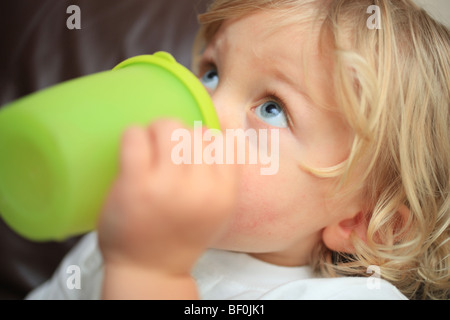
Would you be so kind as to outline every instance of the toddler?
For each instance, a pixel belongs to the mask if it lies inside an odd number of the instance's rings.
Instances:
[[[100,216],[98,232],[87,235],[64,260],[52,279],[32,292],[27,298],[193,299],[448,299],[450,295],[449,215],[450,211],[450,32],[409,0],[216,0],[200,18],[202,26],[195,47],[194,70],[211,95],[223,129],[278,130],[278,171],[272,175],[262,175],[258,164],[175,164],[171,158],[171,133],[182,125],[170,120],[157,121],[146,128],[130,128],[124,133],[120,156],[120,170]],[[71,265],[80,266],[82,286],[79,290],[67,290],[67,267]],[[249,143],[247,153],[259,147]]]

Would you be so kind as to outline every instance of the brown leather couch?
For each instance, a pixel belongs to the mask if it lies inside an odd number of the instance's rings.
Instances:
[[[198,27],[196,15],[206,9],[208,0],[19,0],[1,0],[0,8],[0,106],[27,94],[66,80],[88,74],[111,69],[119,62],[129,57],[141,54],[147,54],[162,50],[172,53],[179,62],[189,67],[191,56],[191,47]],[[33,288],[49,278],[66,252],[78,241],[80,237],[75,237],[62,242],[52,242],[38,243],[22,238],[13,231],[0,219],[0,299],[21,299]],[[75,11],[66,12],[69,5],[77,5],[80,9],[81,29],[69,29],[66,23]]]

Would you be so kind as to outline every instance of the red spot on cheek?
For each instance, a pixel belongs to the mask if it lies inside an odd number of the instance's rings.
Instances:
[[[265,226],[269,220],[269,213],[262,213],[255,210],[250,214],[242,213],[237,215],[231,225],[231,229],[241,234],[250,234],[259,233],[258,229],[262,228],[261,230],[270,228],[270,226]]]
[[[263,212],[259,212],[257,216],[253,216],[252,219],[247,220],[249,221],[242,221],[243,223],[243,228],[247,228],[249,230],[253,231],[257,231],[260,233],[267,233],[272,234],[271,230],[275,227],[274,223],[277,219],[277,214],[276,214],[271,211],[261,211]]]
[[[242,196],[237,212],[237,214],[232,223],[231,228],[236,232],[243,234],[272,234],[272,228],[274,228],[274,222],[279,221],[280,217],[280,213],[274,210],[274,203],[273,190],[271,189],[265,192],[260,190],[262,181],[254,179],[254,175],[259,176],[259,171],[253,172],[253,168],[245,167],[246,170],[242,171],[242,176],[240,188],[240,193]]]

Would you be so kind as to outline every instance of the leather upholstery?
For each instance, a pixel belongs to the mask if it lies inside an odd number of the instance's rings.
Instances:
[[[132,56],[153,53],[160,50],[169,51],[181,63],[189,68],[191,56],[191,48],[198,27],[196,15],[205,10],[208,0],[202,0],[47,0],[7,0],[0,3],[0,106],[27,94],[63,81],[80,76],[110,69],[120,62]],[[64,255],[77,242],[78,236],[63,242],[53,242],[37,243],[29,241],[16,234],[0,219],[0,299],[20,299],[34,287],[46,280],[53,272]],[[66,12],[69,5],[76,5],[80,7],[81,29],[68,29],[66,22],[72,12]]]

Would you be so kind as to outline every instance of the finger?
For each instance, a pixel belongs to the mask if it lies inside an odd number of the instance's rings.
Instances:
[[[122,143],[121,147],[119,168],[121,177],[127,180],[135,181],[142,177],[145,172],[148,172],[151,164],[152,154],[151,140],[148,136],[145,129],[137,127],[129,127],[124,133],[122,137]]]
[[[174,161],[172,159],[172,151],[175,144],[173,137],[177,135],[177,130],[182,130],[187,131],[180,122],[172,120],[157,120],[149,127],[149,131],[150,131],[153,137],[153,142],[155,146],[155,167],[161,168],[174,165]]]

